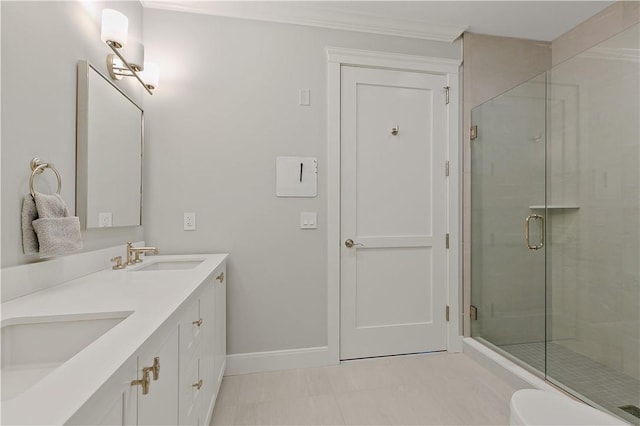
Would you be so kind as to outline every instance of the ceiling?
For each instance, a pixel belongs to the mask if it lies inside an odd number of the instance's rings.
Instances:
[[[597,13],[614,2],[610,1],[283,1],[226,1],[182,0],[142,0],[142,4],[146,7],[249,19],[297,24],[445,41],[452,41],[465,31],[483,34],[550,41]]]

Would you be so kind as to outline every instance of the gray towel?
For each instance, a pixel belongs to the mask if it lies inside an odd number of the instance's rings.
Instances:
[[[79,218],[70,216],[66,205],[59,195],[47,195],[35,192],[35,201],[36,219],[30,223],[36,237],[35,244],[28,225],[25,221],[33,217],[33,207],[30,201],[31,195],[27,195],[23,203],[23,247],[26,254],[28,249],[33,253],[32,249],[36,246],[41,257],[49,257],[76,251],[82,248],[82,241]]]
[[[38,237],[40,257],[49,257],[76,251],[82,249],[82,243],[79,219],[76,217],[63,217],[59,218],[41,218],[34,221],[33,226]]]
[[[22,214],[22,234],[23,250],[25,254],[36,254],[39,250],[38,239],[32,224],[32,222],[38,218],[38,215],[35,202],[31,194],[26,194],[23,199]]]

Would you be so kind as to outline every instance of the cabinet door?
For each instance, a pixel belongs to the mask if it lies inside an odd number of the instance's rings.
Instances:
[[[145,345],[138,358],[138,378],[142,378],[144,367],[151,367],[154,363],[154,358],[159,357],[160,371],[158,380],[154,380],[152,375],[148,394],[143,395],[142,386],[136,386],[138,390],[138,425],[178,425],[178,326],[174,325],[167,334],[158,339],[158,343]]]
[[[199,382],[199,360],[201,355],[202,339],[206,325],[207,320],[201,316],[199,306],[201,301],[197,298],[186,308],[185,312],[180,321],[180,331],[179,335],[180,345],[180,375],[179,379],[180,383],[179,396],[179,425],[184,426],[188,425],[193,426],[199,424],[200,412],[200,396],[202,387]]]
[[[181,370],[180,385],[180,411],[179,426],[195,426],[202,424],[201,419],[201,396],[203,388],[201,384],[199,374],[199,359],[194,359],[190,365]]]
[[[217,385],[216,381],[214,359],[216,339],[215,335],[216,331],[215,292],[215,286],[217,282],[214,275],[207,280],[200,296],[200,312],[203,319],[202,342],[202,346],[200,358],[200,377],[203,381],[203,385],[201,391],[201,419],[204,424],[208,424],[213,406],[214,397],[217,390]]]
[[[136,379],[137,373],[137,359],[133,358],[122,366],[89,400],[72,417],[66,424],[71,425],[135,425],[137,412],[136,389],[131,386],[131,381]]]
[[[216,393],[220,386],[226,366],[226,358],[227,354],[226,349],[226,288],[227,284],[226,279],[226,269],[223,263],[220,273],[216,275],[215,288],[215,324],[216,328],[214,350],[214,356],[216,387]]]

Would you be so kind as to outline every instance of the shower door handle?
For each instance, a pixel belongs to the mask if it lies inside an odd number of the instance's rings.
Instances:
[[[544,217],[540,215],[536,214],[532,214],[527,216],[525,220],[525,237],[527,248],[531,250],[536,250],[541,249],[544,245],[544,234],[545,232]],[[532,219],[538,219],[540,226],[540,240],[538,244],[532,246],[530,240],[530,224]]]

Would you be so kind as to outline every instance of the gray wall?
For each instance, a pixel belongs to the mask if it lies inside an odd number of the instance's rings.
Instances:
[[[2,254],[1,265],[5,267],[37,261],[39,257],[23,255],[20,221],[22,198],[28,191],[29,161],[36,156],[55,165],[62,177],[62,196],[71,210],[75,211],[76,85],[76,69],[78,60],[88,60],[106,74],[106,55],[110,49],[100,40],[100,18],[102,9],[107,7],[119,10],[129,17],[129,37],[142,38],[142,8],[140,2],[82,2],[78,1],[32,2],[1,1],[1,6],[2,103],[1,156]],[[142,227],[131,228],[94,230],[83,233],[85,251],[124,243],[128,240],[142,240]],[[39,188],[42,192],[55,190],[55,175],[48,172],[38,177]],[[132,82],[124,81],[119,85],[139,103],[142,98],[142,89]]]
[[[145,47],[147,52],[157,58],[161,68],[161,81],[157,94],[145,101],[147,127],[145,191],[145,239],[166,253],[229,252],[228,327],[228,352],[232,354],[322,346],[327,345],[327,260],[326,207],[327,69],[325,47],[334,46],[455,58],[461,57],[460,45],[401,38],[147,9],[144,18]],[[275,198],[275,160],[278,155],[314,156],[318,158],[319,182],[317,198]],[[299,230],[300,211],[318,211],[318,230]],[[183,212],[196,212],[197,231],[183,232]],[[301,87],[311,89],[311,107],[298,107],[298,91]]]

